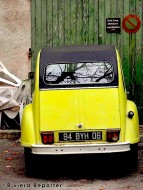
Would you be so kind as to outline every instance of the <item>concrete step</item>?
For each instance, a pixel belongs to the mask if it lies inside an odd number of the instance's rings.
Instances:
[[[21,131],[19,130],[0,130],[0,139],[19,139],[21,134]]]

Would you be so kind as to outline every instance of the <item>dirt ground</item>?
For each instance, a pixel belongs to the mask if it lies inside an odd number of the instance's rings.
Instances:
[[[143,190],[143,147],[141,143],[139,145],[139,159],[138,168],[137,172],[130,173],[126,174],[114,175],[110,175],[110,167],[108,167],[108,171],[100,170],[100,166],[95,169],[91,164],[87,172],[87,169],[83,164],[82,169],[77,165],[73,168],[75,160],[72,160],[73,165],[70,163],[66,163],[66,159],[62,163],[57,161],[58,165],[61,165],[59,172],[58,167],[54,168],[55,164],[49,168],[48,163],[44,166],[39,174],[34,176],[28,176],[25,171],[24,160],[23,148],[17,140],[0,139],[0,190],[39,190],[43,189],[54,190],[87,190],[137,190]],[[96,173],[96,175],[91,175],[92,173]],[[65,168],[67,172],[64,173]]]

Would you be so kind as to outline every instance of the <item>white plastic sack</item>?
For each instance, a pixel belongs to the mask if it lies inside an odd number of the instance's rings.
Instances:
[[[11,111],[17,112],[20,108],[19,104],[18,104],[14,98],[16,92],[19,86],[21,85],[22,81],[8,71],[4,65],[3,65],[1,61],[0,62],[0,112],[1,110],[5,110],[7,109]]]
[[[3,65],[1,61],[0,62],[0,86],[12,86],[16,87],[20,86],[20,85],[22,81],[8,71],[4,65]]]
[[[1,110],[5,110],[7,109],[12,111],[17,112],[20,108],[19,104],[14,100],[14,94],[16,93],[17,89],[18,88],[12,87],[0,87],[0,112]]]
[[[30,89],[31,85],[31,81],[27,79],[27,80],[22,81],[8,71],[1,61],[0,62],[0,128],[9,128],[15,127],[10,125],[12,124],[8,124],[9,119],[16,120],[17,114],[19,117],[21,123],[22,112],[24,106],[32,101],[31,98]],[[7,116],[6,122],[3,115],[3,113]],[[4,126],[2,126],[2,121],[4,121]],[[18,127],[20,125],[19,123]]]

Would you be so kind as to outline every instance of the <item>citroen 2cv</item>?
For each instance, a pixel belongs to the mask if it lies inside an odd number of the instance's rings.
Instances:
[[[131,167],[137,166],[138,158],[138,144],[140,140],[139,129],[138,112],[135,103],[127,99],[126,91],[123,74],[120,57],[117,48],[111,45],[82,45],[80,46],[50,47],[43,48],[39,53],[37,59],[35,77],[35,88],[33,94],[33,99],[31,104],[26,105],[23,111],[21,127],[21,143],[24,148],[25,156],[25,165],[28,172],[32,171],[32,168],[36,167],[36,162],[33,162],[33,158],[37,155],[53,155],[57,156],[64,155],[89,155],[87,156],[102,154],[103,156],[107,154],[111,156],[115,153],[128,153],[128,161]]]

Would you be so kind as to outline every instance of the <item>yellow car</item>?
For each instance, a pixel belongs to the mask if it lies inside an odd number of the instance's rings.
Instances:
[[[107,45],[83,45],[79,46],[51,47],[44,48],[39,52],[36,63],[35,86],[32,103],[25,106],[22,117],[21,128],[21,144],[24,148],[25,152],[25,163],[26,169],[29,173],[35,167],[36,162],[33,162],[33,158],[37,155],[53,155],[57,156],[64,155],[94,155],[99,154],[112,156],[115,153],[128,153],[130,166],[133,167],[137,166],[138,159],[138,144],[140,140],[139,129],[138,112],[135,103],[127,99],[126,91],[120,57],[118,51],[115,46]]]

